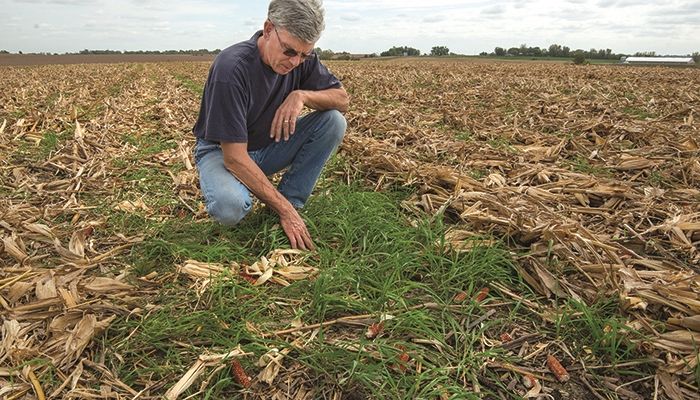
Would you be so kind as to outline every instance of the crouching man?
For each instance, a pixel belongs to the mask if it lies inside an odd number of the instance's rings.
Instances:
[[[196,138],[195,157],[201,188],[209,215],[222,224],[233,226],[243,219],[252,208],[252,194],[279,215],[280,223],[293,248],[313,250],[314,245],[305,223],[297,211],[303,207],[310,195],[326,162],[343,139],[347,123],[341,112],[348,110],[349,96],[339,81],[319,60],[313,49],[324,27],[324,13],[320,0],[272,0],[269,5],[268,16],[261,31],[256,32],[249,40],[232,45],[218,55],[210,69],[203,95],[198,119],[193,129]],[[267,176],[287,168],[276,188]],[[301,116],[304,106],[315,111]]]

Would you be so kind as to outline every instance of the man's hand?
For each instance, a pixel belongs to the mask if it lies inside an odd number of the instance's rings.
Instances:
[[[282,137],[286,142],[295,131],[297,119],[300,116],[304,106],[306,106],[314,110],[322,110],[335,109],[343,112],[347,111],[349,103],[349,97],[344,87],[315,91],[295,90],[290,93],[282,104],[278,109],[272,122],[270,135],[277,143]]]
[[[280,214],[280,223],[285,233],[289,239],[292,248],[306,250],[314,250],[315,247],[305,223],[296,210],[292,208],[291,212],[284,214]]]
[[[226,168],[257,197],[275,211],[280,217],[280,224],[290,241],[292,248],[307,250],[314,250],[314,245],[305,223],[297,211],[285,197],[277,191],[257,165],[250,157],[247,151],[247,143],[222,143],[221,145],[224,156],[224,163]]]
[[[270,137],[274,138],[275,142],[279,142],[282,136],[286,142],[292,134],[293,135],[295,131],[297,119],[300,116],[304,106],[304,96],[302,91],[297,90],[290,93],[278,109],[272,122],[271,128]]]

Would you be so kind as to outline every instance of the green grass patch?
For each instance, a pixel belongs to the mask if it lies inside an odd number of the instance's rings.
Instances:
[[[76,115],[78,120],[91,120],[96,118],[106,110],[106,105],[102,102],[97,102],[91,105],[74,105]]]
[[[54,151],[56,150],[59,142],[58,137],[55,133],[51,132],[46,132],[40,142],[39,145],[40,152],[43,157],[46,157]]]
[[[593,354],[597,360],[601,360],[612,365],[642,356],[637,347],[632,341],[634,339],[639,340],[643,338],[641,334],[628,326],[625,319],[620,316],[618,301],[603,301],[589,306],[574,300],[570,300],[562,307],[562,311],[556,321],[556,332],[558,337],[569,343],[582,359],[590,358]]]
[[[122,158],[114,158],[110,160],[112,167],[118,170],[122,170],[126,169],[129,165],[128,161]]]
[[[51,154],[59,149],[60,145],[64,143],[70,136],[70,131],[64,131],[59,133],[52,131],[48,131],[44,133],[42,140],[39,142],[38,151],[37,155],[40,159],[44,159],[50,156]]]
[[[123,141],[128,144],[132,145],[137,148],[136,159],[143,160],[143,156],[149,156],[177,148],[177,143],[171,138],[161,136],[158,132],[150,130],[136,134],[132,133],[124,136]]]
[[[26,116],[27,115],[27,111],[26,110],[18,109],[9,113],[10,121],[8,121],[8,123],[13,120],[17,120]]]
[[[622,109],[622,112],[626,114],[642,120],[651,119],[655,118],[656,116],[655,114],[646,110],[640,108],[634,107],[626,107]]]
[[[304,365],[316,388],[334,388],[378,399],[413,398],[434,398],[446,393],[455,398],[476,398],[460,382],[473,381],[487,358],[500,356],[497,351],[480,349],[481,327],[468,331],[464,322],[482,313],[478,304],[467,301],[459,310],[415,308],[423,303],[448,304],[457,291],[475,292],[489,282],[498,281],[513,287],[522,287],[514,272],[507,251],[497,246],[460,254],[450,251],[444,238],[446,227],[439,218],[424,218],[415,225],[408,222],[398,205],[408,194],[404,191],[378,193],[336,182],[325,182],[323,192],[314,197],[303,213],[318,249],[306,261],[321,271],[316,279],[299,281],[288,287],[269,285],[255,287],[235,276],[216,280],[208,290],[199,296],[186,278],[180,276],[149,302],[158,306],[145,316],[115,321],[104,338],[104,349],[115,349],[106,353],[107,364],[128,384],[139,387],[146,379],[176,381],[204,349],[223,352],[239,345],[254,356],[242,359],[243,366],[251,372],[260,370],[253,363],[273,346],[281,350],[291,345],[279,339],[261,337],[249,331],[245,324],[252,323],[264,332],[288,328],[294,318],[310,324],[356,314],[389,315],[384,333],[374,341],[365,337],[365,327],[339,325],[326,328],[303,348],[293,348],[285,360],[285,366]],[[235,228],[224,227],[213,222],[196,222],[187,219],[131,228],[145,232],[146,241],[133,249],[130,262],[136,275],[173,273],[172,268],[187,259],[225,263],[252,263],[273,249],[289,246],[275,215],[262,210],[253,213]],[[212,398],[232,398],[240,388],[230,379],[230,371],[224,370],[210,383],[208,395]],[[404,352],[410,356],[410,362],[401,361]],[[421,365],[420,374],[415,367],[417,362]],[[427,346],[422,340],[436,344]]]
[[[473,133],[469,130],[465,130],[458,132],[455,136],[456,139],[467,142],[470,142],[474,140],[473,135]]]
[[[493,148],[502,151],[509,153],[518,153],[518,150],[505,138],[500,137],[492,139],[487,141],[488,145]]]
[[[647,181],[651,186],[659,188],[664,188],[670,185],[668,178],[664,176],[662,172],[658,170],[654,170],[648,175]]]
[[[563,163],[568,165],[573,171],[585,174],[590,174],[595,176],[604,177],[609,177],[613,176],[613,172],[607,168],[598,166],[591,164],[587,158],[580,155],[578,155],[571,160],[567,160]]]
[[[11,369],[11,371],[21,375],[23,368],[30,366],[33,371],[42,371],[37,374],[37,379],[41,382],[43,387],[52,387],[61,383],[59,376],[59,372],[53,363],[53,359],[37,357],[23,362]],[[12,383],[13,379],[17,379],[17,384],[23,381],[10,375],[9,379]]]
[[[175,79],[179,81],[181,85],[193,93],[201,97],[203,93],[204,89],[204,82],[196,82],[190,78],[186,76],[182,75],[175,75]]]

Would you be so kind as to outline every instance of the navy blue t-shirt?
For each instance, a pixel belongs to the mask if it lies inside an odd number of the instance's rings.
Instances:
[[[248,151],[256,150],[273,143],[270,137],[271,125],[276,111],[290,93],[295,90],[322,90],[341,87],[341,83],[319,60],[315,54],[289,73],[285,75],[279,75],[263,62],[257,44],[258,39],[263,33],[259,30],[251,39],[231,46],[221,52],[216,58],[211,66],[202,99],[198,119],[193,129],[196,137],[216,142],[248,143]]]

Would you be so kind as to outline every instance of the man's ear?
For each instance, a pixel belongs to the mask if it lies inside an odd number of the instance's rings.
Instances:
[[[272,23],[269,19],[267,19],[264,24],[263,31],[263,36],[267,39],[271,34],[274,27]]]

